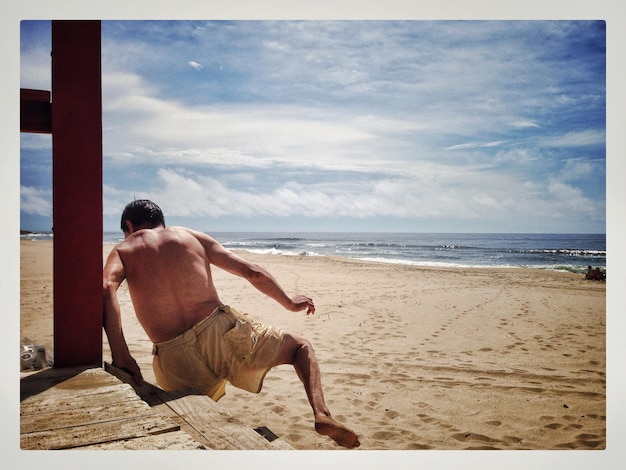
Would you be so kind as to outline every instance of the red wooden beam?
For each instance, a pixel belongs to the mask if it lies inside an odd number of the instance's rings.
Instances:
[[[102,246],[103,227],[102,216],[102,104],[101,81],[101,21],[52,21],[52,101],[53,187],[54,274],[54,367],[65,367],[89,365],[102,366],[102,307],[101,282],[103,257]]]
[[[49,134],[52,132],[51,113],[51,95],[49,91],[45,91],[28,89],[20,89],[20,132],[43,133]]]

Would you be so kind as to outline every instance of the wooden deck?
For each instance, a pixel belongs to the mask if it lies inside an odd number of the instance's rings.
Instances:
[[[21,379],[20,394],[20,442],[22,450],[77,449],[130,449],[235,450],[244,449],[267,450],[288,450],[293,448],[266,428],[252,429],[244,425],[223,408],[206,396],[166,392],[155,386],[147,383],[141,387],[133,387],[127,374],[105,363],[105,368],[77,368],[47,369]]]

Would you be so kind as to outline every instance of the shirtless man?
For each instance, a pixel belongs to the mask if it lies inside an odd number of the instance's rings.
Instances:
[[[291,312],[306,311],[307,315],[315,312],[314,300],[302,294],[290,298],[272,276],[260,266],[241,259],[208,235],[183,227],[166,227],[161,209],[150,200],[138,200],[126,205],[120,224],[126,238],[112,249],[103,270],[103,288],[104,328],[110,345],[113,365],[131,373],[137,383],[143,381],[140,369],[130,353],[123,334],[117,291],[125,278],[137,318],[153,344],[153,366],[158,384],[167,390],[195,389],[210,396],[216,401],[223,396],[226,381],[242,389],[258,393],[261,389],[265,375],[272,367],[283,364],[292,364],[303,384],[314,415],[316,432],[331,438],[342,447],[354,448],[360,445],[357,434],[334,420],[324,400],[318,363],[311,344],[303,337],[255,322],[221,302],[211,277],[211,264],[243,278]]]

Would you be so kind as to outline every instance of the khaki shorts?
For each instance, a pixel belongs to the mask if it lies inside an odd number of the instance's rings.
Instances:
[[[228,306],[220,305],[211,314],[184,333],[170,340],[155,344],[153,350],[153,367],[158,384],[166,391],[192,389],[209,396],[216,401],[225,395],[226,381],[234,386],[255,393],[260,392],[265,375],[275,365],[282,348],[284,336],[283,330],[253,321],[245,314],[240,313]]]

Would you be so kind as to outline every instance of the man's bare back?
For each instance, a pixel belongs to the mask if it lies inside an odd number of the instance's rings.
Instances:
[[[212,280],[210,266],[205,248],[197,236],[190,230],[179,227],[139,230],[128,237],[115,248],[123,264],[130,294],[137,317],[151,340],[157,342],[166,341],[179,335],[208,315],[221,303]]]
[[[233,274],[245,278],[255,287],[290,311],[306,310],[308,314],[314,313],[315,308],[311,299],[302,295],[290,298],[267,271],[255,264],[246,261],[225,248],[207,234],[182,227],[157,227],[149,229],[133,229],[120,244],[113,249],[106,263],[104,277],[113,283],[119,284],[126,278],[136,315],[152,342],[159,342],[174,338],[208,315],[221,303],[212,280],[210,265],[214,265]]]

